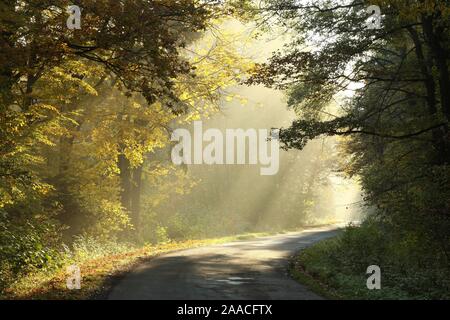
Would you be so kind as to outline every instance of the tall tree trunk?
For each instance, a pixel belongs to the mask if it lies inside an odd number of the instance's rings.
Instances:
[[[440,96],[442,111],[446,117],[450,122],[450,81],[447,62],[448,54],[444,47],[442,45],[444,32],[442,27],[438,26],[434,27],[433,25],[433,21],[431,17],[425,17],[423,22],[423,26],[425,37],[430,48],[438,70],[438,75],[440,91]]]
[[[118,164],[120,172],[121,192],[121,203],[123,208],[129,212],[131,212],[131,174],[130,163],[128,159],[121,153],[118,158]]]
[[[424,77],[424,83],[427,95],[426,100],[429,114],[434,117],[438,115],[436,96],[436,87],[432,72],[432,62],[428,63],[424,53],[422,43],[417,32],[413,27],[409,27],[408,30],[415,47],[415,53],[418,60],[421,72]],[[449,131],[445,128],[437,128],[432,130],[433,143],[438,155],[438,163],[443,163],[449,160],[450,156],[449,146],[445,139],[446,133]],[[423,29],[426,29],[424,21]]]
[[[56,164],[58,170],[56,176],[49,181],[56,189],[58,193],[58,200],[62,205],[63,210],[61,212],[58,217],[59,221],[65,225],[70,226],[70,227],[66,233],[70,236],[79,232],[83,226],[77,222],[78,215],[73,214],[74,210],[79,211],[75,202],[69,189],[70,181],[69,171],[71,158],[74,139],[73,135],[69,136],[60,136]]]
[[[130,200],[131,200],[130,206],[131,210],[130,212],[131,216],[131,221],[136,230],[138,234],[141,227],[140,221],[141,195],[142,178],[143,164],[132,170],[131,192],[131,196]]]
[[[430,49],[438,71],[438,78],[440,99],[441,109],[448,122],[450,120],[450,81],[447,61],[448,57],[448,52],[442,44],[448,41],[446,34],[442,26],[434,26],[432,17],[425,17],[423,20],[423,28],[426,40]],[[450,136],[449,127],[448,124],[443,127],[443,141],[446,151],[444,163],[450,163]],[[440,16],[442,12],[438,12],[434,14]]]
[[[119,154],[118,163],[120,171],[121,191],[121,205],[129,212],[130,221],[134,228],[132,235],[133,237],[138,236],[141,225],[140,216],[141,202],[142,182],[143,164],[135,168],[131,168],[129,160],[122,154]]]

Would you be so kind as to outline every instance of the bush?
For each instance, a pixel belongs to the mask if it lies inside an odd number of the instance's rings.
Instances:
[[[0,223],[0,289],[2,289],[9,283],[13,281],[22,274],[36,269],[45,270],[52,269],[59,266],[61,262],[61,255],[59,250],[57,250],[57,243],[60,238],[56,229],[52,223],[48,221],[28,220],[23,223],[13,223],[9,220],[5,220]]]
[[[169,239],[167,228],[162,226],[158,226],[156,230],[157,243],[166,243],[170,242],[170,237]]]
[[[450,271],[449,261],[444,258],[439,247],[428,241],[424,234],[409,230],[404,230],[400,234],[384,222],[369,219],[360,226],[349,226],[338,237],[321,242],[303,251],[298,258],[298,263],[311,275],[335,290],[342,296],[346,298],[369,299],[450,299],[450,282],[447,275]],[[381,270],[382,290],[368,290],[366,286],[367,275],[366,270],[369,265],[378,265]]]
[[[129,243],[119,242],[114,239],[108,239],[96,237],[88,235],[83,235],[79,236],[76,236],[74,242],[73,240],[72,249],[66,248],[66,257],[74,261],[83,261],[89,259],[94,259],[102,257],[109,255],[118,254],[132,250],[133,246]]]

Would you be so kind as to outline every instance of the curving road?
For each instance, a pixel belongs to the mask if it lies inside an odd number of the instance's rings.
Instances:
[[[322,299],[291,278],[287,274],[288,258],[297,251],[318,241],[336,235],[338,227],[323,227],[278,235],[178,251],[157,257],[140,265],[122,279],[109,293],[108,299],[282,299]]]

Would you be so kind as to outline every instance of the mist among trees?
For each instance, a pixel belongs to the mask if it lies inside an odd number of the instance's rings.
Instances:
[[[382,12],[380,28],[367,28],[367,1],[232,0],[228,1],[166,0],[78,1],[82,11],[81,29],[69,30],[66,25],[68,1],[4,0],[0,5],[0,290],[8,289],[19,278],[38,271],[52,272],[60,269],[84,247],[87,256],[98,249],[106,255],[148,245],[260,232],[278,232],[312,225],[356,221],[323,252],[334,272],[344,276],[327,280],[337,287],[354,281],[353,275],[376,263],[391,271],[386,281],[391,298],[449,298],[448,272],[450,249],[450,151],[449,4],[445,1],[371,1],[369,5],[378,5]],[[280,163],[277,175],[261,176],[256,165],[175,165],[171,158],[173,130],[180,128],[193,129],[193,121],[202,121],[205,128],[280,129]]]

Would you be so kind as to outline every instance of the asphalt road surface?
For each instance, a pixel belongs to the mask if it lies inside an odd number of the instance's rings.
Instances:
[[[108,299],[211,299],[302,299],[322,299],[288,276],[287,270],[289,257],[301,249],[321,240],[336,235],[338,227],[322,227],[272,236],[178,251],[162,255],[140,265],[128,274],[114,286],[109,294]]]

